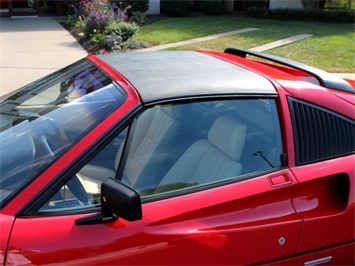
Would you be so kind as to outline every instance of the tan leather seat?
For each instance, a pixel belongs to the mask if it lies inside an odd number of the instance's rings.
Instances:
[[[230,116],[221,116],[214,122],[209,131],[207,139],[201,139],[192,144],[174,165],[162,180],[155,191],[155,193],[191,186],[209,183],[234,177],[240,174],[242,170],[242,165],[238,162],[242,153],[246,137],[247,126]]]

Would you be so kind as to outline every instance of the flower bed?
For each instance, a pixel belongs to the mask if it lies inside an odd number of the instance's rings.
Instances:
[[[145,23],[145,15],[138,11],[134,12],[130,12],[131,7],[129,5],[122,9],[122,3],[118,2],[120,6],[113,4],[106,0],[82,0],[73,2],[70,5],[73,12],[68,17],[66,22],[63,26],[70,32],[87,52],[93,54],[116,52],[130,50],[140,49],[150,46],[147,44],[130,40],[139,30],[139,26],[144,25]]]

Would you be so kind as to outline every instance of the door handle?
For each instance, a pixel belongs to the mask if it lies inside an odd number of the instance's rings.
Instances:
[[[289,175],[285,173],[285,174],[273,176],[268,177],[269,183],[272,185],[270,186],[277,187],[291,184],[292,180],[290,176]]]

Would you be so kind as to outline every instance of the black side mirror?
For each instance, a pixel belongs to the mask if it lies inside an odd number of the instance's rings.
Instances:
[[[74,222],[78,225],[85,225],[111,222],[117,220],[119,217],[128,221],[134,221],[142,219],[142,209],[140,197],[139,193],[130,187],[126,185],[115,179],[110,178],[101,184],[101,206],[102,212],[88,217],[80,218]]]
[[[128,221],[134,221],[142,219],[142,215],[141,202],[139,193],[128,186],[115,179],[110,178],[101,184],[101,200],[102,212],[108,216],[115,215],[124,219]]]

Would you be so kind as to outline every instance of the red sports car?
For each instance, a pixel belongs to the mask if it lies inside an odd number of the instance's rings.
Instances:
[[[89,265],[93,264],[110,265],[148,264],[153,265],[234,265],[255,264],[354,265],[355,173],[355,81],[345,80],[315,68],[269,55],[246,50],[230,48],[222,52],[195,51],[175,52],[141,52],[90,56],[1,98],[0,105],[0,247],[1,263],[8,265]]]

